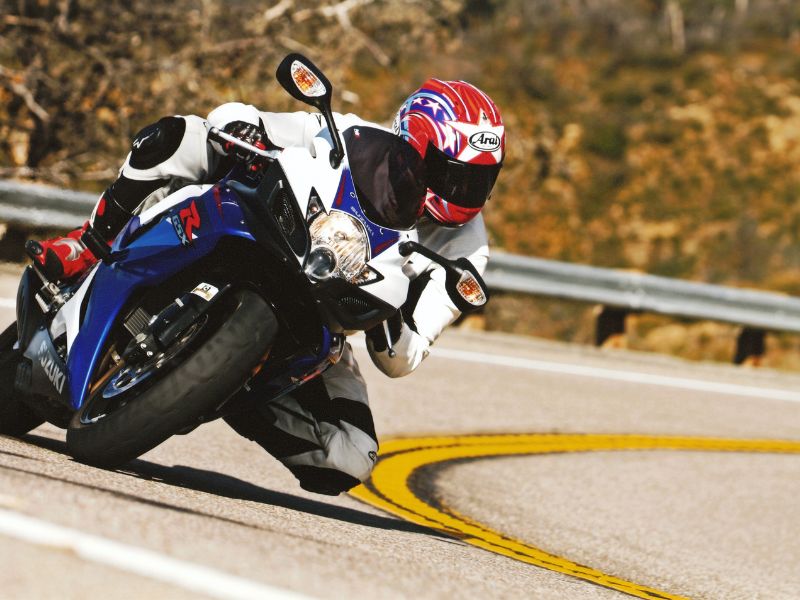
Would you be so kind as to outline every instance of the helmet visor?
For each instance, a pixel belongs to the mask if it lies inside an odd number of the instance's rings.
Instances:
[[[503,163],[488,165],[473,164],[453,159],[429,142],[425,156],[426,174],[430,190],[448,202],[466,208],[481,208],[485,203],[491,192]]]

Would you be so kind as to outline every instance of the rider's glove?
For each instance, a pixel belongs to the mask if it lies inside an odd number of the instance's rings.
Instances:
[[[368,352],[374,363],[382,372],[391,377],[401,377],[414,371],[429,353],[430,341],[419,333],[410,325],[413,321],[406,322],[399,310],[396,314],[377,326],[365,332]]]
[[[394,353],[392,349],[399,339],[402,333],[404,323],[401,311],[399,310],[384,322],[364,332],[369,342],[371,342],[373,350],[377,352],[386,352],[388,349],[391,357]]]
[[[263,150],[279,148],[268,139],[266,134],[259,126],[243,121],[233,121],[223,128],[224,132]],[[231,142],[225,142],[220,145],[225,156],[233,156],[238,161],[246,165],[252,170],[258,170],[264,167],[270,160],[253,153]]]

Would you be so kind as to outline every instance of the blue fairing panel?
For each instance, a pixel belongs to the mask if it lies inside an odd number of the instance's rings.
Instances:
[[[83,404],[91,378],[105,346],[105,342],[121,310],[135,290],[158,285],[212,252],[221,238],[232,236],[253,240],[235,194],[222,184],[218,184],[199,197],[189,198],[165,211],[158,221],[141,226],[135,218],[115,240],[112,250],[115,262],[110,265],[100,264],[91,289],[86,312],[79,332],[71,348],[67,363],[71,403],[76,410]]]
[[[399,237],[398,231],[377,225],[367,217],[358,201],[354,184],[349,169],[344,168],[339,186],[332,208],[351,214],[363,224],[368,236],[370,247],[370,259],[378,255],[398,241]]]

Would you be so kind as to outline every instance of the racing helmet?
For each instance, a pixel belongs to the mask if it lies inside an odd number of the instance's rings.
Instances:
[[[478,214],[489,197],[503,162],[505,149],[505,133],[501,115],[493,101],[478,88],[464,81],[447,81],[431,78],[405,100],[398,111],[393,124],[394,132],[413,145],[425,161],[428,188],[425,203],[425,211],[433,218],[445,226],[461,226]]]

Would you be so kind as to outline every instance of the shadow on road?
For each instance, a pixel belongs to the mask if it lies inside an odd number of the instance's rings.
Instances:
[[[216,472],[179,465],[168,467],[138,459],[119,471],[128,474],[149,480],[234,499],[262,503],[299,511],[318,516],[370,527],[434,535],[440,535],[437,531],[403,521],[302,497],[267,489],[234,477]]]
[[[233,499],[253,502],[280,507],[321,517],[373,528],[415,533],[438,537],[451,542],[452,537],[435,530],[396,519],[293,495],[264,488],[237,478],[216,472],[179,465],[169,467],[137,458],[122,469],[109,472]],[[20,468],[4,466],[3,468],[106,493],[120,498],[174,511],[206,517],[262,530],[258,524],[209,513],[92,484]],[[65,442],[33,434],[28,434],[22,439],[29,443],[69,457]]]

